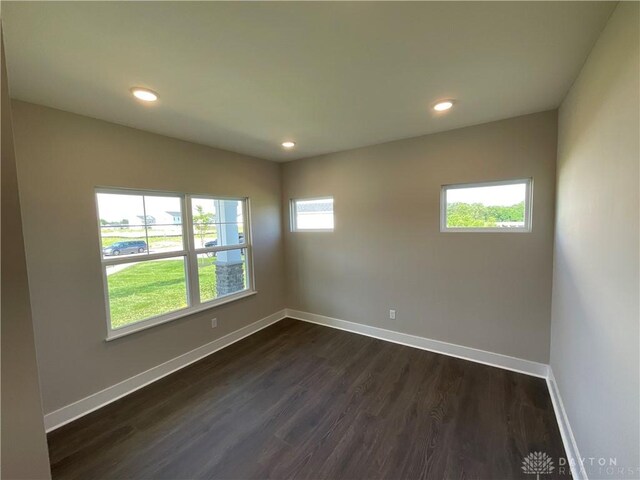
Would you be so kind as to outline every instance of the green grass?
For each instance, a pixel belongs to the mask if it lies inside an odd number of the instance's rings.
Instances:
[[[186,286],[184,264],[183,260],[168,260],[138,263],[123,270],[112,274],[107,277],[112,328],[118,328],[150,317],[159,315],[186,307]]]
[[[107,276],[112,329],[116,328],[187,307],[185,273],[183,260],[163,260],[138,263]],[[215,257],[200,257],[198,259],[198,268],[200,296],[203,302],[217,297],[216,284]]]
[[[216,272],[215,265],[216,261],[215,257],[205,257],[199,256],[198,261],[198,274],[200,297],[201,301],[208,301],[216,298],[217,292]]]
[[[521,222],[524,227],[525,207],[525,201],[509,206],[486,206],[480,203],[473,203],[473,204],[461,202],[452,203],[447,205],[447,227],[474,227],[478,228],[495,227],[498,222]]]

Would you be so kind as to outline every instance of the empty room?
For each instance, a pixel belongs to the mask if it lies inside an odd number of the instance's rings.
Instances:
[[[1,479],[311,479],[334,480],[403,479],[640,479],[640,3],[599,1],[537,2],[378,2],[2,1],[1,196]]]

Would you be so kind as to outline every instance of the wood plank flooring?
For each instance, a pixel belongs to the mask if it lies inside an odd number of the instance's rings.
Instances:
[[[554,459],[555,471],[540,478],[571,478],[567,468],[559,469],[557,460],[565,454],[544,380],[304,322],[286,319],[120,400],[48,434],[53,479],[244,479],[267,478],[325,479],[444,479],[482,479],[537,478],[521,471],[523,457],[532,451],[544,451]]]

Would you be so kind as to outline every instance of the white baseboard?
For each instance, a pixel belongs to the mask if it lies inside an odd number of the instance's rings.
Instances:
[[[554,409],[557,421],[562,438],[568,463],[571,469],[573,480],[589,480],[584,467],[579,452],[562,400],[551,366],[548,369],[547,383]]]
[[[43,417],[47,433],[119,399],[199,360],[285,318],[285,309],[277,312],[229,334],[168,361],[73,403],[47,414]]]
[[[292,318],[364,335],[391,342],[434,352],[521,373],[543,378],[547,378],[548,365],[532,361],[486,351],[403,333],[315,314],[290,309],[286,309],[286,316]]]

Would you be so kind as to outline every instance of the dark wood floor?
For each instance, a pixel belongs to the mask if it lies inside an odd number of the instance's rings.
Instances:
[[[553,458],[556,470],[540,478],[570,478],[569,471],[558,469],[558,458],[565,454],[544,380],[316,325],[287,319],[48,435],[53,478],[235,479],[266,478],[364,479],[386,478],[479,479],[536,478],[521,471],[523,457],[532,451],[544,451]]]

